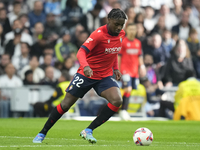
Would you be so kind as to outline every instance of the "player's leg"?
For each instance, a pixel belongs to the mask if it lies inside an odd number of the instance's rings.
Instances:
[[[57,121],[58,120],[59,120],[64,113],[68,111],[71,106],[76,102],[78,98],[74,96],[69,93],[66,93],[66,95],[64,99],[61,103],[62,104],[60,104],[53,109],[49,117],[41,131],[39,132],[37,136],[33,139],[33,143],[41,143],[44,139],[47,133],[50,129]]]
[[[122,103],[122,100],[120,91],[118,85],[115,80],[110,77],[109,77],[102,79],[94,88],[97,93],[101,96],[108,100],[109,103],[104,107],[100,113],[96,118],[85,130],[89,131],[92,133],[93,130],[104,123],[112,116],[117,112],[119,108]]]

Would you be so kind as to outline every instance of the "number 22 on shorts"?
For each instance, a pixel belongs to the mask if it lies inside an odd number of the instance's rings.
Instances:
[[[80,76],[76,76],[73,82],[72,81],[73,85],[75,85],[79,88],[80,88],[80,84],[83,84],[84,82],[84,80],[80,78],[78,77]]]

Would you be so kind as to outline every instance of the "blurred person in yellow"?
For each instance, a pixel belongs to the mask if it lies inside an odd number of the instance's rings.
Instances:
[[[197,120],[194,118],[188,118],[189,116],[191,117],[190,113],[194,113],[194,116],[198,117],[199,114],[199,121],[200,119],[200,81],[199,81],[195,78],[195,74],[194,71],[190,70],[187,70],[184,77],[184,81],[180,82],[178,86],[178,90],[176,92],[174,97],[175,101],[174,102],[168,101],[161,101],[160,104],[159,116],[162,117],[167,117],[171,119],[173,118],[175,120],[183,119],[190,120]],[[197,113],[197,111],[195,107],[194,110],[195,111],[192,111],[194,106],[197,107],[199,109]]]
[[[176,92],[175,97],[174,108],[175,110],[173,118],[175,120],[200,120],[200,83],[194,76],[194,72],[192,71],[188,71],[187,70],[186,75],[188,78],[184,81],[183,81],[179,84],[178,89]]]

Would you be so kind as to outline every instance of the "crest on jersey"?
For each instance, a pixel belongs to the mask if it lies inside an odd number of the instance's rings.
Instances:
[[[108,43],[110,43],[110,39],[108,39]]]
[[[73,86],[72,84],[69,88],[70,91],[73,87]]]
[[[88,42],[93,41],[93,39],[92,38],[88,38],[86,41],[86,43],[90,43]]]
[[[122,37],[120,35],[120,41],[122,44]]]

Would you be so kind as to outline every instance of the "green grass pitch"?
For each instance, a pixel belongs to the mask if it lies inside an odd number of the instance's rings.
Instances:
[[[47,119],[47,118],[28,119],[22,118],[16,119],[0,119],[0,150],[34,150],[38,149],[47,150],[62,150],[66,149],[81,150],[144,150],[200,150],[200,122],[188,121],[140,121],[132,122],[118,121],[120,122],[113,121],[109,121],[104,124],[95,130],[93,134],[97,140],[97,144],[91,144],[87,141],[82,139],[79,134],[83,129],[89,125],[89,121],[60,120],[59,120],[49,132],[46,137],[43,143],[39,144],[31,143],[33,139],[43,126]],[[136,146],[133,141],[133,134],[135,130],[140,127],[146,127],[150,129],[153,133],[154,138],[153,143],[149,146]]]

